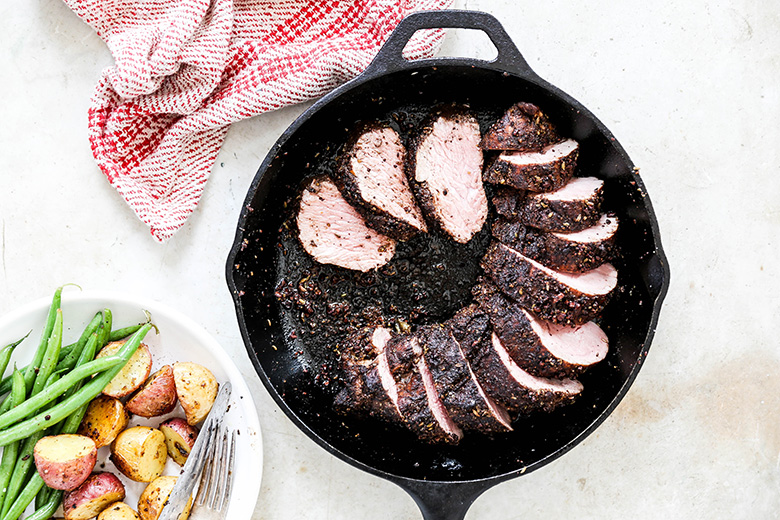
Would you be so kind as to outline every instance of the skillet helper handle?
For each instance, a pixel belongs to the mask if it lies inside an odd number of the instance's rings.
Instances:
[[[399,484],[416,502],[425,520],[463,520],[471,504],[485,491],[490,487],[491,483],[482,481],[460,482],[439,482],[405,481]]]
[[[530,67],[501,24],[496,18],[486,12],[461,10],[437,10],[435,11],[421,11],[409,14],[401,21],[365,71],[365,75],[376,76],[409,68],[411,61],[406,60],[402,54],[404,47],[418,30],[427,29],[456,28],[482,30],[489,38],[497,49],[497,56],[493,61],[484,61],[499,68],[529,78],[538,78]]]

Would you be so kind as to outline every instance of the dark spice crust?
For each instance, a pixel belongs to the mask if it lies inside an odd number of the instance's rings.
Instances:
[[[602,241],[582,243],[564,239],[553,234],[528,227],[519,222],[499,217],[492,225],[492,236],[502,243],[511,247],[526,256],[535,260],[549,268],[565,272],[578,273],[593,269],[612,259],[616,249],[616,234]]]
[[[489,315],[493,330],[515,363],[530,374],[540,377],[555,378],[573,378],[583,373],[588,367],[583,365],[573,364],[554,356],[543,344],[533,329],[531,323],[520,307],[505,296],[491,283],[486,281],[482,283],[475,292],[480,305]]]
[[[371,416],[379,419],[397,422],[401,421],[401,417],[382,386],[380,377],[376,367],[377,353],[373,344],[372,339],[375,327],[365,327],[350,335],[338,348],[340,352],[340,376],[343,387],[336,395],[334,399],[334,406],[337,412],[345,415],[354,414],[361,416]]]
[[[483,172],[483,180],[489,183],[513,187],[517,189],[538,192],[545,192],[554,191],[565,185],[573,175],[578,157],[579,149],[575,148],[572,152],[565,156],[551,162],[540,164],[518,165],[502,159],[500,155],[493,158]]]
[[[446,432],[439,424],[428,405],[427,396],[422,377],[416,365],[419,355],[414,353],[411,342],[411,335],[406,334],[392,339],[387,343],[387,360],[398,390],[398,403],[405,425],[422,441],[430,443],[443,443],[455,444],[459,443],[459,438]]]
[[[432,192],[428,189],[427,182],[416,182],[415,175],[417,164],[416,159],[418,149],[424,141],[433,131],[433,125],[438,118],[453,119],[457,122],[474,118],[467,105],[450,104],[437,107],[425,120],[416,134],[409,142],[405,164],[405,172],[416,199],[430,228],[439,230],[454,239],[444,228],[442,224],[436,217],[437,213]]]
[[[354,148],[359,138],[364,134],[370,131],[386,128],[391,128],[390,125],[377,122],[366,122],[360,124],[351,132],[347,142],[337,160],[336,167],[331,176],[333,181],[346,201],[355,208],[365,220],[367,226],[385,235],[398,240],[406,240],[423,231],[405,221],[395,217],[380,207],[373,204],[364,198],[356,177],[352,172],[351,160],[354,156]],[[399,169],[404,167],[403,157],[398,165]]]
[[[480,145],[484,150],[501,150],[538,151],[551,144],[560,141],[560,137],[552,124],[547,117],[535,104],[520,102],[510,107],[499,120],[494,123],[485,134]]]
[[[589,295],[562,284],[541,270],[515,255],[507,246],[494,242],[489,248],[481,264],[486,273],[503,293],[542,319],[565,325],[580,325],[597,317],[608,302],[612,292],[602,295]]]
[[[548,231],[565,233],[580,231],[597,224],[602,214],[603,184],[591,198],[570,201],[560,200],[551,200],[538,196],[524,197],[522,201],[518,203],[518,218],[524,224]]]
[[[448,328],[441,324],[421,328],[417,333],[424,350],[424,356],[440,398],[453,421],[464,429],[480,431],[486,433],[504,432],[508,429],[497,420],[488,406],[471,376],[466,358],[462,355],[458,344]]]

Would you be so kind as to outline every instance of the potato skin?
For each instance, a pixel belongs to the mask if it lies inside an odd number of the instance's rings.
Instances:
[[[121,481],[114,475],[108,472],[102,472],[93,474],[77,488],[64,494],[63,501],[64,520],[88,520],[95,517],[112,504],[125,498],[125,488]]]
[[[138,512],[142,520],[157,520],[178,478],[174,476],[161,476],[153,481],[147,486],[139,497],[138,506]],[[192,499],[191,497],[180,516],[179,514],[178,520],[185,520],[189,517],[192,505]]]
[[[140,520],[140,515],[128,505],[123,502],[116,502],[111,504],[98,515],[97,520]]]
[[[183,466],[187,459],[197,438],[199,432],[197,428],[189,424],[186,420],[179,417],[175,417],[165,421],[160,424],[159,428],[165,436],[167,450],[170,457],[179,465]]]
[[[190,425],[196,425],[205,419],[212,407],[217,395],[219,385],[212,372],[202,365],[191,362],[178,362],[173,365],[174,378],[177,396],[181,405],[184,410],[187,421]]]
[[[144,384],[126,403],[126,407],[129,412],[136,415],[149,418],[166,414],[172,412],[176,405],[177,397],[173,373],[173,368],[169,365],[165,365],[151,376]]]
[[[101,395],[91,401],[79,427],[77,433],[92,438],[98,448],[111,444],[120,432],[126,428],[129,420],[129,415],[124,405],[118,399],[105,395]]]
[[[103,390],[103,394],[118,398],[126,397],[141,387],[148,377],[151,371],[152,365],[152,357],[147,345],[142,342],[136,351],[131,357],[123,368],[109,383]],[[108,356],[117,352],[125,342],[127,340],[120,340],[108,344],[97,354],[96,358]]]
[[[135,426],[127,429],[120,433],[111,445],[111,453],[110,458],[119,471],[131,479],[140,482],[149,482],[162,475],[167,458],[167,451],[164,434],[160,430],[144,426]]]
[[[97,447],[91,438],[79,435],[63,434],[64,435],[48,436],[44,437],[37,442],[34,448],[34,460],[37,471],[46,485],[51,488],[68,491],[79,487],[90,475],[97,461]]]

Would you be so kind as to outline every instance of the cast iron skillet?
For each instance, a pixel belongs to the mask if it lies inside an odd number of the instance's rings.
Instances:
[[[567,452],[599,426],[618,404],[634,380],[647,353],[669,281],[669,269],[661,247],[659,229],[646,190],[629,157],[608,130],[581,104],[535,75],[497,20],[486,13],[461,11],[416,12],[401,22],[366,72],[321,99],[297,119],[271,149],[254,178],[240,216],[235,241],[227,262],[227,281],[233,297],[244,342],[257,373],[278,405],[297,426],[327,451],[358,468],[398,484],[414,498],[426,519],[462,519],[473,500],[491,486],[541,467]],[[605,311],[601,324],[610,338],[610,356],[582,378],[586,390],[576,403],[549,414],[538,414],[517,423],[514,432],[493,438],[468,434],[458,447],[424,445],[395,427],[342,417],[333,411],[327,386],[328,363],[333,354],[317,341],[317,335],[295,330],[299,309],[286,310],[273,295],[278,281],[308,261],[280,229],[293,210],[303,180],[314,173],[327,172],[350,128],[359,120],[380,119],[394,122],[404,135],[435,104],[445,102],[469,103],[484,127],[516,101],[534,102],[548,114],[563,135],[577,139],[581,147],[579,174],[597,176],[605,180],[605,206],[620,218],[618,271],[620,290]],[[485,31],[499,51],[495,61],[447,58],[408,62],[401,55],[404,46],[416,31],[427,28],[467,28]],[[446,271],[469,280],[487,238],[483,231],[473,247],[474,260],[457,263],[469,251],[445,251]],[[456,291],[451,299],[448,292],[441,313],[451,313],[468,299]]]

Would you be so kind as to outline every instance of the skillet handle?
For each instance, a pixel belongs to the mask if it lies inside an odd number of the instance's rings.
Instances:
[[[456,10],[438,10],[436,11],[421,11],[409,14],[401,21],[365,71],[364,75],[373,77],[410,68],[414,62],[406,60],[402,54],[404,47],[417,31],[423,29],[454,28],[474,29],[484,31],[497,49],[497,57],[493,60],[484,62],[501,69],[529,79],[538,78],[519,51],[499,21],[490,14],[478,11]],[[483,60],[471,60],[477,62]]]
[[[487,481],[449,482],[433,482],[405,480],[395,482],[411,496],[417,504],[425,520],[463,520],[471,504],[495,482]]]

